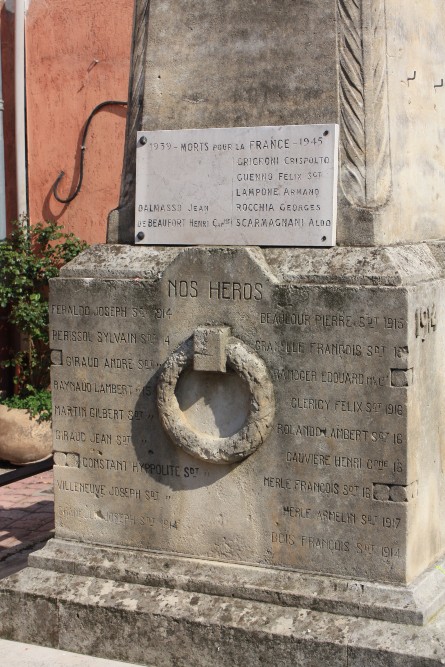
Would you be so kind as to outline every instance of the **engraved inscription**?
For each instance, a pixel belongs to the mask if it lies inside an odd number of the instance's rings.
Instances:
[[[262,283],[251,284],[250,282],[226,281],[210,281],[204,284],[200,283],[196,280],[168,280],[168,296],[179,298],[195,298],[206,295],[210,299],[217,299],[238,301],[245,300],[253,300],[257,301],[262,299]]]
[[[169,243],[174,238],[175,243],[190,244],[334,245],[335,240],[337,159],[337,125],[309,125],[305,126],[215,128],[211,129],[143,132],[137,145],[136,216],[136,243],[164,243]],[[149,236],[140,231],[150,229]],[[178,164],[181,168],[179,179]]]
[[[408,322],[395,294],[389,312],[384,311],[381,288],[339,290],[321,285],[277,284],[269,280],[266,268],[258,267],[245,250],[241,264],[229,249],[227,266],[213,250],[214,263],[203,272],[194,251],[184,250],[155,285],[142,279],[94,282],[94,289],[81,290],[76,279],[67,297],[57,295],[52,305],[51,343],[60,353],[60,364],[53,368],[55,483],[58,497],[57,528],[61,537],[91,536],[93,541],[202,557],[353,576],[404,582],[406,558],[407,512],[415,509],[418,487],[412,462],[406,455],[408,387],[416,389],[417,369],[412,367],[419,350],[408,350],[408,334],[414,338],[414,321]],[[228,468],[201,461],[178,448],[161,427],[157,406],[157,382],[167,360],[199,328],[226,327],[264,362],[272,379],[277,412],[266,445],[251,456],[248,465]],[[257,181],[247,175],[268,174],[272,167],[252,164],[240,167],[234,174],[244,175],[237,188],[268,187],[269,179]],[[418,310],[418,339],[430,340],[438,329],[433,315],[431,305]],[[291,163],[279,171],[284,187],[300,188],[291,180],[305,165]],[[203,221],[209,213],[201,196],[186,215]],[[211,514],[212,540],[203,538]],[[227,415],[209,412],[210,419],[225,420]],[[261,531],[254,512],[261,506]],[[250,502],[253,492],[259,503]],[[150,215],[168,215],[154,210]]]
[[[435,303],[430,306],[416,309],[415,316],[415,325],[416,337],[420,337],[423,342],[428,334],[435,331],[437,326],[437,316]]]

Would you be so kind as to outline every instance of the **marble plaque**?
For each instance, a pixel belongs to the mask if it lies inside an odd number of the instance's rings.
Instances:
[[[148,131],[138,132],[137,147],[135,243],[140,244],[190,245],[331,246],[335,245],[338,156],[338,125],[298,125],[270,127],[251,127]]]

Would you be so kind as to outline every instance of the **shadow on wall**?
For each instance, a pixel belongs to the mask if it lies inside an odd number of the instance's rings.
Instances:
[[[2,92],[4,105],[3,120],[5,164],[6,190],[6,217],[7,223],[17,218],[16,185],[15,142],[15,132],[14,73],[14,13],[8,10],[4,3],[0,11],[0,28],[2,71]],[[8,227],[6,232],[12,231]]]

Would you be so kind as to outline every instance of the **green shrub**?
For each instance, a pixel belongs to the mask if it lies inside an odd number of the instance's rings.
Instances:
[[[37,417],[39,422],[51,420],[52,412],[51,392],[45,388],[41,390],[37,390],[25,396],[15,395],[2,399],[0,402],[10,408],[26,409],[32,417]]]
[[[21,350],[10,350],[9,360],[1,362],[2,367],[15,367],[16,371],[14,381],[17,386],[18,399],[11,400],[30,399],[29,410],[40,404],[42,390],[48,394],[50,361],[49,354],[48,325],[48,279],[58,276],[60,267],[72,259],[85,248],[86,244],[70,233],[63,232],[62,227],[54,221],[41,223],[31,226],[26,222],[14,222],[12,235],[0,243],[0,307],[5,309],[8,322],[14,326],[22,336]],[[38,414],[43,414],[47,408],[43,407],[43,411],[37,410]],[[46,398],[43,405],[49,405]]]

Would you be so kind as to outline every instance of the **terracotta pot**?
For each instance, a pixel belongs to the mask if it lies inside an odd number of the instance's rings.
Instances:
[[[0,404],[0,460],[7,461],[15,465],[23,465],[48,458],[52,452],[52,444],[51,427],[49,422],[38,423],[36,419],[32,418],[26,410],[10,408]]]

